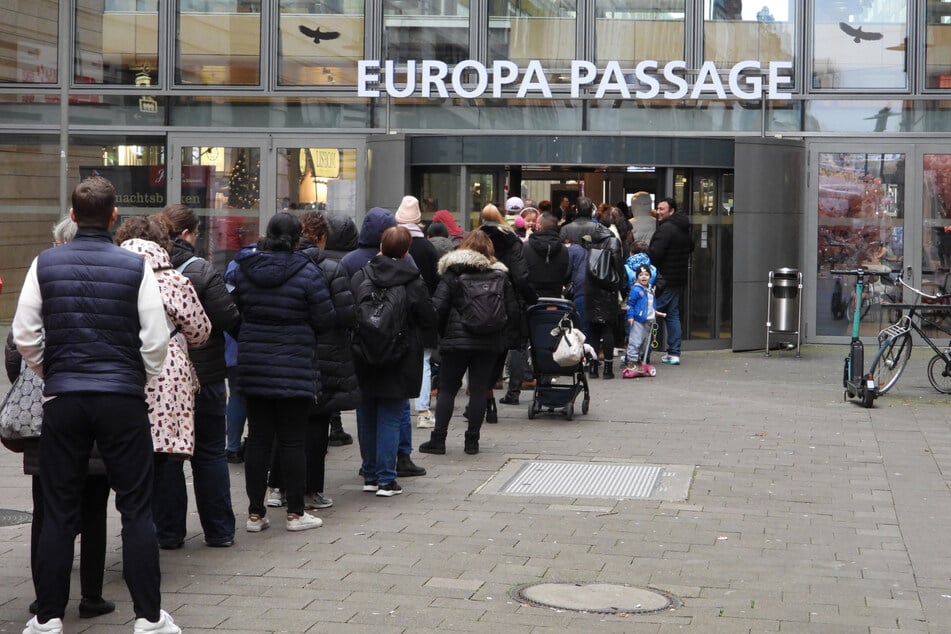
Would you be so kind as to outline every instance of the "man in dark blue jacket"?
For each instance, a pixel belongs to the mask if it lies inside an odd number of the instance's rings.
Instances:
[[[43,430],[40,446],[40,476],[45,495],[45,519],[39,541],[40,559],[37,572],[38,607],[36,616],[28,622],[24,633],[61,633],[73,561],[74,541],[79,528],[81,499],[92,444],[96,442],[107,468],[122,523],[123,571],[136,615],[134,630],[173,634],[181,632],[161,606],[158,546],[151,513],[153,449],[144,391],[147,381],[160,373],[167,353],[168,332],[162,299],[152,271],[140,256],[113,245],[109,231],[117,218],[114,186],[102,177],[91,177],[81,182],[72,193],[71,217],[80,226],[75,238],[66,245],[44,251],[33,262],[25,280],[12,328],[18,349],[31,368],[46,381]]]

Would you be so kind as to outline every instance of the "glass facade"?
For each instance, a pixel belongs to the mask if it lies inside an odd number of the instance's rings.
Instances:
[[[734,172],[729,149],[742,140],[792,139],[823,159],[803,164],[804,199],[815,194],[815,209],[806,205],[802,248],[817,272],[811,334],[839,338],[845,331],[830,310],[835,281],[827,272],[838,257],[864,261],[852,243],[867,242],[889,250],[884,261],[920,268],[924,284],[943,284],[950,257],[942,180],[948,155],[939,145],[951,136],[951,2],[933,1],[711,0],[379,0],[9,0],[0,14],[0,176],[8,185],[0,206],[0,238],[8,247],[0,257],[10,294],[0,295],[0,319],[8,319],[17,281],[80,177],[95,172],[107,174],[120,186],[121,214],[141,214],[178,200],[196,206],[204,221],[202,250],[221,264],[250,228],[258,229],[276,209],[326,208],[360,216],[368,203],[393,206],[392,191],[402,188],[420,197],[426,221],[436,209],[448,209],[466,227],[486,202],[501,202],[510,192],[540,198],[583,191],[600,200],[628,199],[637,194],[682,196],[698,245],[685,312],[690,338],[725,339],[733,327],[732,236],[741,219],[733,213],[734,192],[756,177]],[[415,139],[467,140],[453,162],[413,153]],[[493,65],[518,73],[512,81],[493,86]],[[580,68],[597,69],[592,81],[573,86]],[[378,77],[366,78],[363,61],[380,63]],[[826,148],[830,137],[848,142],[848,149]],[[668,152],[670,138],[692,142]],[[462,61],[468,66],[454,79],[451,67]],[[444,81],[448,95],[433,89],[435,80]],[[828,213],[847,200],[846,214]],[[485,80],[482,94],[465,96]],[[880,313],[871,308],[867,331]],[[416,60],[443,62],[425,69]],[[702,88],[678,93],[680,84]],[[387,153],[388,142],[406,150]]]

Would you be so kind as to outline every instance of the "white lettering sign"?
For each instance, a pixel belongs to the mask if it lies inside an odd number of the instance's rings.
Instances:
[[[588,61],[574,59],[571,63],[568,87],[572,98],[580,98],[583,87],[594,88],[594,98],[647,99],[721,99],[756,100],[765,98],[778,100],[791,99],[791,93],[780,91],[792,83],[792,62],[774,61],[764,64],[755,60],[740,61],[727,69],[718,69],[715,62],[705,61],[699,70],[688,73],[686,62],[681,60],[668,61],[662,68],[657,60],[642,60],[632,69],[625,69],[616,61],[609,61],[601,68]],[[532,60],[523,68],[510,61],[495,61],[490,68],[475,60],[465,60],[451,67],[439,60],[409,60],[399,69],[394,61],[359,60],[358,64],[357,93],[359,97],[378,97],[383,94],[396,99],[408,98],[418,93],[424,98],[457,96],[466,99],[483,98],[490,89],[492,98],[501,98],[505,87],[517,87],[516,98],[538,97],[552,98],[552,86],[547,72],[538,60]],[[696,74],[692,84],[688,82],[688,75]],[[725,82],[721,70],[727,75]]]

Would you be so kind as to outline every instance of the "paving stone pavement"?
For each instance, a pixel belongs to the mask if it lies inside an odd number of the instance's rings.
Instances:
[[[463,421],[453,419],[445,456],[412,454],[429,472],[426,477],[401,480],[405,493],[385,500],[360,491],[357,445],[329,448],[326,494],[334,498],[334,508],[319,511],[325,526],[302,534],[284,531],[280,509],[271,509],[272,529],[255,535],[243,531],[246,507],[242,465],[231,465],[233,501],[240,522],[236,545],[228,550],[205,547],[192,500],[186,547],[161,553],[163,604],[187,632],[499,632],[595,631],[602,632],[951,632],[951,494],[951,412],[947,397],[931,390],[924,372],[929,355],[919,350],[895,389],[869,410],[842,398],[841,375],[845,346],[804,346],[799,360],[790,352],[686,352],[681,367],[659,366],[656,379],[592,381],[591,412],[570,422],[556,418],[527,419],[525,406],[499,406],[500,424],[484,426],[479,455],[462,453]],[[507,464],[520,459],[696,466],[688,499],[681,501],[505,495],[485,491],[485,483]],[[517,585],[542,581],[602,582],[658,588],[682,600],[678,609],[643,615],[582,613],[520,604],[508,594]],[[29,525],[0,528],[0,632],[20,632],[33,596],[29,573]],[[134,614],[121,577],[118,516],[111,508],[105,595],[119,603],[115,614],[81,621],[71,600],[65,622],[67,632],[129,632]],[[31,510],[28,478],[22,475],[19,455],[0,451],[0,508]],[[417,447],[428,432],[413,430]],[[74,571],[73,596],[77,597],[78,571]],[[355,433],[352,414],[344,426]]]

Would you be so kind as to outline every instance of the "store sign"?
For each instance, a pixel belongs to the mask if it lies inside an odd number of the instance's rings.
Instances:
[[[711,99],[714,93],[718,99],[756,100],[763,99],[791,99],[791,93],[780,91],[792,82],[792,62],[774,61],[764,64],[755,60],[741,61],[730,67],[725,82],[715,62],[705,61],[690,84],[686,78],[687,62],[678,60],[671,61],[662,66],[655,60],[640,61],[634,68],[622,68],[619,62],[611,61],[600,68],[591,62],[576,60],[571,62],[569,81],[571,98],[580,98],[582,88],[595,88],[594,98],[649,99]],[[469,99],[488,97],[501,98],[503,89],[517,86],[516,98],[553,98],[551,85],[543,65],[535,59],[523,68],[511,61],[495,61],[490,68],[475,60],[466,60],[452,66],[437,60],[410,60],[405,63],[405,72],[390,59],[382,63],[375,60],[360,60],[358,64],[358,97],[378,97],[384,94],[397,99],[420,95],[424,98],[453,96]],[[401,85],[397,81],[397,76],[404,78]]]
[[[335,149],[311,148],[310,153],[313,165],[313,176],[323,178],[338,178],[340,170],[340,155],[339,150]]]

